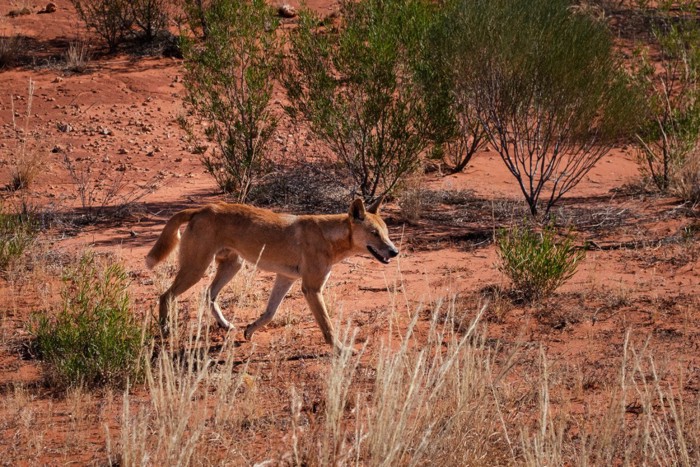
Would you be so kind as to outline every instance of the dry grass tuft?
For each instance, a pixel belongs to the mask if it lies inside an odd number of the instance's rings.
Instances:
[[[65,64],[64,66],[64,70],[76,73],[83,73],[88,67],[91,57],[90,49],[87,43],[83,41],[72,41],[64,55]]]
[[[29,141],[32,136],[30,125],[34,92],[34,82],[30,79],[28,85],[28,91],[26,101],[25,111],[22,117],[24,123],[20,126],[17,121],[16,116],[18,113],[15,108],[15,97],[11,96],[12,127],[16,137],[16,145],[13,156],[11,158],[11,179],[9,187],[12,190],[26,189],[32,184],[42,169],[43,162],[40,150],[34,146],[30,146]]]

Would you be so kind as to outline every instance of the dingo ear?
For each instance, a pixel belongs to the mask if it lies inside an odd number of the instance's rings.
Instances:
[[[365,216],[365,207],[362,199],[358,198],[353,201],[350,207],[349,213],[352,218],[356,220],[364,220]]]
[[[378,213],[380,206],[382,203],[384,199],[384,195],[382,195],[371,205],[366,209],[368,213],[376,214]]]

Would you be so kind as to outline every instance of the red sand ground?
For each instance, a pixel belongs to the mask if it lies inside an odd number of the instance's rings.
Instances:
[[[11,97],[17,113],[24,113],[29,79],[35,87],[31,113],[29,146],[42,156],[42,169],[29,194],[2,194],[11,204],[23,196],[34,206],[71,218],[80,216],[80,201],[63,159],[64,153],[81,168],[90,161],[97,178],[123,176],[129,186],[120,196],[156,182],[156,190],[139,198],[126,217],[83,226],[60,222],[41,235],[41,247],[50,253],[36,256],[41,263],[50,255],[59,263],[87,248],[116,255],[126,266],[132,278],[131,292],[136,313],[147,314],[154,308],[157,290],[142,260],[169,215],[183,207],[223,199],[175,120],[184,113],[180,63],[179,59],[103,55],[97,51],[85,74],[65,74],[59,65],[61,51],[82,31],[69,1],[56,1],[57,13],[9,18],[4,15],[16,5],[0,5],[0,33],[27,35],[35,64],[0,71],[0,187],[10,181],[10,162],[18,147],[11,119]],[[537,347],[541,344],[553,365],[578,372],[592,383],[581,402],[589,411],[606,384],[614,380],[626,331],[632,328],[634,342],[647,340],[670,375],[684,371],[684,393],[694,397],[700,387],[698,336],[700,329],[700,276],[697,219],[686,216],[678,201],[619,189],[640,179],[633,151],[619,148],[602,161],[563,202],[559,218],[577,220],[579,241],[593,240],[604,249],[591,249],[575,276],[546,305],[525,308],[502,299],[487,312],[488,337]],[[494,151],[480,152],[463,174],[428,177],[424,188],[458,193],[464,200],[458,204],[431,202],[418,222],[404,224],[396,202],[385,211],[393,234],[403,250],[400,260],[385,268],[368,257],[350,259],[334,269],[326,294],[331,305],[359,326],[359,340],[374,343],[386,332],[391,295],[385,289],[400,284],[400,299],[411,307],[457,293],[466,313],[475,311],[489,286],[508,286],[494,265],[497,258],[491,238],[493,229],[522,215],[519,190]],[[76,422],[69,403],[42,386],[38,361],[22,359],[21,346],[27,339],[26,324],[31,313],[57,306],[61,297],[55,267],[35,263],[33,275],[0,278],[0,397],[17,399],[17,388],[27,388],[31,419],[26,429],[0,422],[0,459],[54,464],[74,460],[80,463],[104,458],[104,430],[88,415]],[[279,344],[279,324],[255,335],[259,357],[271,357],[280,344],[299,356],[327,351],[296,285],[276,318],[297,321],[293,341]],[[283,118],[271,150],[279,159],[310,160],[328,152],[307,132]],[[259,309],[228,310],[224,311],[236,326],[242,327],[256,317]],[[257,460],[264,459],[284,437],[278,431],[254,443],[267,446]],[[264,301],[272,281],[272,275],[259,273],[254,281]],[[183,309],[191,309],[205,282],[181,298]],[[335,2],[318,0],[308,4],[324,14],[338,9]],[[16,417],[15,405],[0,405],[0,421]],[[20,448],[32,435],[41,437],[34,453]],[[100,411],[121,410],[119,401],[96,403]],[[301,375],[322,371],[325,362],[308,363]],[[291,379],[302,364],[290,362],[282,371]],[[281,111],[281,92],[273,104]]]

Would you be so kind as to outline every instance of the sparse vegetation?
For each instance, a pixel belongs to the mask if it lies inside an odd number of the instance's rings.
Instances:
[[[131,13],[134,25],[141,30],[146,41],[151,41],[155,39],[157,35],[167,28],[169,16],[168,9],[171,4],[171,0],[132,0],[130,3]]]
[[[539,233],[525,223],[521,226],[515,226],[510,229],[501,229],[497,235],[497,244],[500,261],[499,268],[512,282],[513,291],[522,298],[528,301],[541,299],[547,297],[574,275],[579,263],[585,256],[585,250],[576,248],[573,237],[567,236],[559,240],[556,232],[551,226],[545,226]]]
[[[700,204],[700,148],[696,148],[693,152],[687,154],[683,161],[682,167],[677,171],[672,189],[672,193],[684,200],[694,205]]]
[[[65,63],[65,70],[77,73],[82,73],[87,69],[91,56],[90,48],[85,41],[71,41],[64,55]]]
[[[201,119],[206,122],[206,136],[216,144],[211,155],[204,156],[203,163],[223,191],[233,195],[236,200],[244,201],[253,185],[268,171],[269,157],[267,144],[276,127],[276,119],[269,108],[274,78],[278,71],[281,43],[276,30],[278,22],[271,14],[271,8],[263,1],[240,2],[228,0],[217,0],[210,3],[204,11],[207,27],[207,36],[202,42],[186,41],[182,45],[185,61],[185,85],[187,89],[187,102]]]
[[[110,52],[115,52],[131,30],[133,23],[133,18],[130,6],[132,2],[125,0],[71,0],[71,2],[88,29],[92,30],[105,41],[109,48]]]
[[[408,65],[407,52],[414,50],[424,31],[430,9],[422,1],[368,0],[363,2],[341,1],[341,14],[344,19],[338,30],[331,24],[319,26],[319,19],[309,11],[301,12],[299,26],[291,36],[293,60],[287,65],[283,80],[293,105],[289,109],[293,115],[301,114],[309,121],[314,132],[328,144],[352,177],[355,189],[367,202],[392,191],[400,180],[418,167],[419,156],[429,143],[427,110]]]
[[[30,125],[32,114],[32,106],[34,95],[34,82],[30,79],[28,85],[25,110],[23,114],[23,124],[20,126],[17,121],[17,117],[19,113],[15,108],[15,97],[11,95],[10,99],[12,116],[12,127],[15,134],[16,142],[16,147],[11,158],[12,164],[11,179],[9,187],[12,190],[19,190],[29,188],[41,170],[42,159],[38,148],[30,144],[30,140],[33,135]]]
[[[93,253],[85,253],[75,267],[67,271],[63,277],[64,287],[62,294],[63,303],[61,311],[54,317],[44,313],[36,315],[30,329],[33,339],[33,348],[44,363],[46,378],[51,385],[58,388],[81,386],[93,387],[100,386],[123,387],[130,381],[136,381],[143,373],[143,343],[147,332],[143,325],[137,322],[131,310],[128,288],[129,278],[122,265],[113,262],[105,264]]]
[[[0,69],[1,69],[13,66],[17,63],[22,55],[25,40],[24,37],[18,34],[12,35],[0,35]]]
[[[37,235],[37,228],[36,223],[32,215],[28,213],[15,213],[7,211],[5,204],[0,201],[0,273],[4,272],[23,255],[24,251],[34,243]]]
[[[398,202],[402,218],[409,222],[415,222],[420,219],[429,202],[429,196],[423,179],[419,174],[406,179],[401,185],[398,195]]]
[[[72,160],[67,154],[63,154],[63,163],[75,188],[82,210],[83,220],[87,223],[91,223],[104,216],[109,208],[113,209],[112,215],[119,217],[131,206],[146,195],[154,190],[158,182],[154,181],[138,187],[130,185],[124,178],[124,171],[119,171],[111,176],[103,172],[98,174],[94,167],[94,159],[86,158],[81,161]]]
[[[666,192],[678,189],[692,199],[693,185],[697,187],[698,143],[700,135],[700,28],[695,19],[695,2],[682,1],[672,4],[663,4],[652,16],[652,29],[653,45],[639,48],[635,61],[636,77],[646,95],[646,121],[637,134],[639,149],[640,168],[659,190]],[[653,52],[654,60],[649,57]]]

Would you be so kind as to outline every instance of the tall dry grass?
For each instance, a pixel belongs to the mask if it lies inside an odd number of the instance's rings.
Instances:
[[[495,354],[487,347],[478,323],[485,307],[480,309],[464,326],[465,317],[455,309],[455,300],[437,302],[432,310],[427,334],[419,333],[416,326],[424,310],[416,310],[410,323],[398,339],[385,338],[372,353],[365,347],[354,357],[347,351],[331,360],[325,392],[325,411],[322,421],[306,430],[300,430],[300,414],[293,403],[295,465],[465,465],[482,463],[487,459],[493,463],[508,463],[512,453],[496,396],[504,372],[496,370]],[[374,373],[371,382],[363,382],[358,373]],[[353,333],[346,331],[346,347],[353,343]]]
[[[368,466],[419,465],[697,465],[700,460],[700,406],[683,391],[684,381],[674,381],[671,371],[662,371],[646,342],[635,348],[628,333],[621,351],[617,383],[602,389],[594,406],[582,415],[571,408],[582,395],[563,383],[573,370],[553,363],[545,347],[512,341],[506,345],[486,337],[488,331],[482,317],[490,305],[461,310],[457,299],[443,299],[413,310],[409,320],[388,318],[388,328],[377,341],[357,344],[357,329],[350,325],[341,326],[341,337],[347,348],[356,347],[356,351],[316,360],[319,386],[307,378],[302,385],[283,379],[275,368],[290,364],[283,358],[260,367],[241,354],[254,355],[235,346],[231,336],[216,345],[209,335],[207,297],[202,293],[196,316],[154,351],[144,385],[124,392],[119,431],[108,436],[109,460],[124,465],[197,465],[208,463],[279,465],[364,465]],[[249,294],[247,279],[242,277],[235,294]],[[270,446],[263,455],[252,447],[255,443]],[[270,386],[279,399],[269,404]],[[397,305],[390,305],[392,315],[402,314]],[[390,302],[403,303],[395,291]],[[318,410],[312,409],[314,397],[319,397]]]
[[[26,189],[32,184],[41,171],[43,161],[41,155],[41,150],[28,142],[33,138],[38,140],[38,137],[32,134],[31,127],[32,107],[35,87],[34,80],[29,79],[28,86],[25,109],[21,115],[16,107],[16,97],[11,96],[10,100],[12,119],[12,128],[15,133],[16,144],[12,156],[10,157],[11,165],[11,177],[9,188],[13,190]]]
[[[617,386],[609,388],[603,400],[607,408],[599,415],[583,420],[564,411],[555,409],[550,398],[549,364],[543,351],[540,355],[540,383],[539,416],[534,427],[523,427],[520,431],[522,463],[529,466],[560,465],[592,466],[599,465],[638,465],[691,466],[700,464],[700,401],[684,400],[682,391],[685,381],[683,377],[676,380],[662,370],[648,347],[648,339],[639,349],[632,345],[629,330],[625,337]]]
[[[250,403],[249,399],[255,395],[256,378],[248,373],[248,363],[241,362],[233,340],[227,340],[219,346],[212,343],[205,321],[206,297],[202,295],[195,320],[178,334],[174,332],[159,348],[152,348],[151,365],[146,365],[145,388],[147,395],[146,399],[132,395],[133,388],[124,391],[119,435],[115,437],[108,433],[108,453],[110,462],[122,465],[158,465],[183,466],[202,463],[202,459],[227,458],[233,445],[227,447],[225,443],[212,442],[212,436],[219,435],[223,441],[231,442],[240,430],[247,411],[240,406]]]

